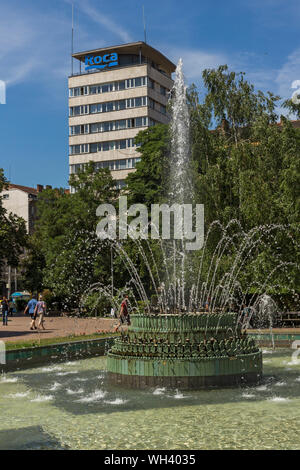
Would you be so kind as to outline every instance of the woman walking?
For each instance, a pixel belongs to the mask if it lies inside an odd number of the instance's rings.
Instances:
[[[1,301],[2,314],[3,326],[7,326],[8,324],[8,315],[9,307],[8,302],[5,296],[4,295],[2,302]]]
[[[43,298],[41,294],[39,297],[39,300],[36,305],[34,313],[36,315],[34,316],[39,315],[39,319],[38,328],[40,328],[40,327],[44,330],[45,330],[44,325],[44,316],[46,313],[46,304],[43,300]]]

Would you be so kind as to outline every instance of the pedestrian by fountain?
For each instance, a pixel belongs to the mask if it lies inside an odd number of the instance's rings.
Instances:
[[[128,295],[126,294],[121,304],[119,319],[119,323],[115,329],[115,332],[117,332],[120,327],[125,323],[127,323],[127,325],[130,325],[131,324],[130,319],[130,317],[128,309]]]
[[[35,314],[35,310],[37,303],[36,297],[37,296],[33,295],[31,301],[30,299],[24,311],[25,316],[27,313],[28,312],[31,317],[31,321],[30,330],[38,329],[37,328],[35,324],[35,323],[37,315]]]
[[[246,304],[243,304],[240,318],[240,322],[241,324],[243,329],[245,329],[249,328],[249,324],[251,316],[251,309],[249,306],[248,308]]]
[[[211,297],[208,297],[206,301],[207,302],[204,302],[203,306],[206,312],[209,312],[211,303]]]
[[[114,307],[111,307],[110,315],[112,319],[113,318],[114,319],[118,317],[116,316]]]
[[[9,307],[8,302],[6,297],[4,296],[2,301],[1,304],[2,314],[3,326],[7,326],[8,324],[8,315]]]
[[[39,297],[39,300],[36,305],[34,313],[37,315],[39,315],[39,319],[38,328],[40,328],[40,327],[44,330],[45,330],[44,325],[44,317],[46,313],[46,304],[43,300],[43,296],[41,294]]]
[[[14,305],[12,298],[11,297],[8,304],[9,306],[9,314],[12,318],[13,315]]]

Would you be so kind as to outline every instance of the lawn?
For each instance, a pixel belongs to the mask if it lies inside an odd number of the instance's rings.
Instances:
[[[73,335],[65,337],[51,338],[45,339],[24,341],[14,342],[6,342],[6,351],[11,350],[30,348],[43,346],[47,346],[55,344],[72,342],[77,341],[84,341],[98,339],[115,336],[118,336],[118,333],[97,333],[90,335]]]

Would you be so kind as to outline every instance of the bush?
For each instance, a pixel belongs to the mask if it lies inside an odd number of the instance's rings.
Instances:
[[[109,299],[103,296],[96,292],[94,292],[85,297],[84,301],[82,304],[83,313],[84,313],[88,316],[105,316],[109,314],[111,306],[111,303]]]
[[[146,313],[147,303],[144,301],[139,300],[137,303],[138,305],[138,310],[134,313],[144,315]]]
[[[28,301],[24,299],[18,298],[15,300],[16,310],[18,312],[24,311],[25,307],[26,308]]]

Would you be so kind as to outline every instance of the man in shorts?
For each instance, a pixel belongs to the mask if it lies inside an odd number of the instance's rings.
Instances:
[[[126,294],[121,304],[119,319],[119,323],[115,329],[115,332],[117,332],[122,325],[126,323],[128,325],[132,324],[130,322],[130,316],[128,310],[128,295]]]
[[[25,309],[24,313],[26,316],[27,312],[28,312],[31,317],[31,322],[30,329],[32,330],[37,329],[35,322],[37,316],[35,313],[35,308],[37,304],[36,296],[34,295],[33,294],[31,301],[30,299]]]

